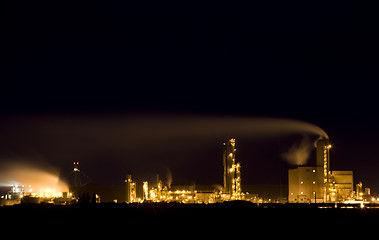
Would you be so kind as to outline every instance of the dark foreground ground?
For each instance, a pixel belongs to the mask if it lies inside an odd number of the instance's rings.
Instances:
[[[17,205],[10,207],[0,207],[0,214],[4,226],[30,227],[32,229],[47,229],[74,234],[82,234],[94,236],[101,234],[139,234],[144,240],[146,236],[169,235],[179,231],[183,234],[196,234],[212,236],[220,236],[232,234],[254,235],[259,233],[263,233],[272,236],[300,235],[305,234],[310,235],[323,233],[324,231],[333,232],[338,236],[348,236],[355,231],[370,233],[376,232],[376,228],[371,227],[379,224],[379,208],[319,208],[306,204],[276,204],[258,205],[247,202],[227,202],[223,203],[205,205],[199,204],[159,203],[137,204],[114,204],[110,203],[94,204],[80,204],[65,206],[59,206],[43,204],[31,205]]]

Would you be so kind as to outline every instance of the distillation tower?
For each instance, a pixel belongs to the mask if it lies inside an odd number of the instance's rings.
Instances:
[[[136,197],[136,183],[132,181],[132,179],[131,174],[127,174],[126,177],[125,181],[126,185],[126,201],[127,203],[131,203],[135,202],[137,198]]]
[[[227,138],[229,139],[223,143],[223,165],[224,169],[223,180],[224,194],[230,197],[225,197],[233,200],[241,200],[241,178],[240,167],[241,169],[240,163],[236,162],[236,142],[234,138]]]

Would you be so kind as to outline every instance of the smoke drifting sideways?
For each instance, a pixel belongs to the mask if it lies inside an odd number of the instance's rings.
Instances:
[[[15,154],[28,158],[36,154],[53,165],[63,168],[66,173],[70,172],[72,161],[79,161],[87,174],[93,179],[102,178],[101,182],[112,184],[123,181],[124,174],[132,173],[134,178],[149,176],[154,176],[158,172],[163,178],[167,173],[168,167],[174,175],[167,178],[175,180],[178,172],[183,179],[191,179],[195,176],[202,176],[212,181],[218,181],[222,166],[220,162],[222,151],[221,144],[228,136],[236,138],[239,143],[246,142],[252,143],[293,134],[299,134],[314,137],[329,137],[320,127],[310,123],[298,120],[279,118],[214,116],[175,114],[86,114],[58,115],[40,115],[0,118],[0,160]],[[258,158],[244,158],[243,153],[239,150],[238,156],[246,161],[257,161]],[[247,151],[256,150],[254,145],[250,145]]]
[[[68,192],[69,188],[67,184],[60,180],[58,171],[47,163],[37,162],[36,161],[28,162],[25,160],[14,160],[10,161],[8,160],[1,163],[0,166],[0,186],[12,186],[16,185],[20,186],[25,185],[29,186],[30,184],[34,192],[38,193],[53,192]]]

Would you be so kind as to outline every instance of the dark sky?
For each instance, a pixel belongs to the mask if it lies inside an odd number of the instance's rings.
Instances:
[[[113,175],[100,170],[104,165],[112,172],[108,163],[124,162],[126,154],[139,155],[134,152],[120,152],[122,148],[111,148],[101,153],[91,152],[94,146],[108,146],[104,139],[113,139],[112,144],[121,145],[125,136],[106,135],[122,132],[122,121],[134,114],[189,116],[210,116],[218,118],[263,117],[296,119],[317,125],[326,131],[335,147],[332,154],[332,168],[340,170],[354,170],[354,181],[363,181],[365,186],[379,191],[378,162],[379,153],[378,126],[379,116],[377,112],[378,18],[374,7],[357,4],[275,3],[245,5],[216,3],[195,5],[183,3],[168,4],[160,3],[110,3],[106,1],[93,1],[87,4],[70,1],[23,2],[6,1],[1,15],[3,38],[2,50],[3,67],[0,93],[1,127],[4,134],[0,134],[2,160],[14,156],[23,157],[38,156],[68,172],[73,158],[81,162],[84,169],[95,181],[115,184],[122,181],[125,173],[142,168],[159,168],[162,173],[172,167],[174,180],[189,181],[198,164],[188,164],[188,171],[177,172],[187,167],[178,167],[170,161],[150,166],[151,154],[141,154],[141,166],[116,165]],[[283,151],[297,136],[291,136],[257,140],[242,136],[239,142],[241,149],[241,162],[260,148],[259,162],[248,164],[244,174],[248,183],[276,183],[286,180],[287,169],[291,166],[269,154],[271,145]],[[198,143],[186,137],[182,143],[195,149],[192,155],[181,145],[181,141],[175,141],[179,153],[171,152],[173,158],[180,154],[196,158],[201,150],[207,158],[219,159],[221,136],[207,137]],[[212,172],[209,181],[217,180],[221,166],[202,164]],[[60,154],[67,145],[67,162]],[[194,180],[208,183],[201,173]],[[77,140],[76,148],[72,148],[72,138]],[[158,158],[170,152],[165,150]]]

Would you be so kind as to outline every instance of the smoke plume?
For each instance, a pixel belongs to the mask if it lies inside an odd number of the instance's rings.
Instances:
[[[31,185],[34,191],[39,192],[52,192],[50,191],[67,192],[68,190],[68,185],[60,180],[58,171],[54,168],[48,165],[34,162],[18,161],[8,161],[1,164],[0,179],[0,186],[25,185]]]
[[[312,148],[312,144],[309,138],[308,137],[304,137],[298,144],[294,144],[289,148],[288,152],[282,154],[282,157],[289,163],[293,165],[305,165],[307,162],[311,152]]]
[[[122,176],[126,173],[132,173],[136,179],[144,177],[147,171],[151,171],[155,168],[162,165],[169,167],[174,172],[184,171],[182,175],[174,177],[179,179],[193,176],[195,171],[198,176],[212,169],[198,168],[188,169],[189,166],[198,166],[206,159],[204,166],[208,166],[209,160],[218,165],[221,142],[228,136],[251,143],[251,149],[255,149],[254,142],[259,142],[269,139],[276,139],[290,135],[298,134],[313,137],[327,137],[326,133],[319,127],[311,123],[298,120],[283,118],[219,116],[172,114],[95,114],[59,115],[52,115],[17,116],[0,118],[0,164],[8,156],[15,154],[28,158],[37,152],[47,161],[62,168],[67,168],[64,172],[68,172],[73,161],[80,161],[92,179],[102,178],[111,183],[118,181],[117,176]],[[307,158],[307,150],[304,143],[296,147],[300,150],[291,149],[286,157],[296,164],[306,160],[297,160]],[[244,159],[242,148],[239,156]],[[113,173],[104,178],[104,173]],[[257,159],[262,156],[258,156],[251,159]],[[248,148],[245,152],[251,152]],[[289,157],[293,155],[298,157]]]

